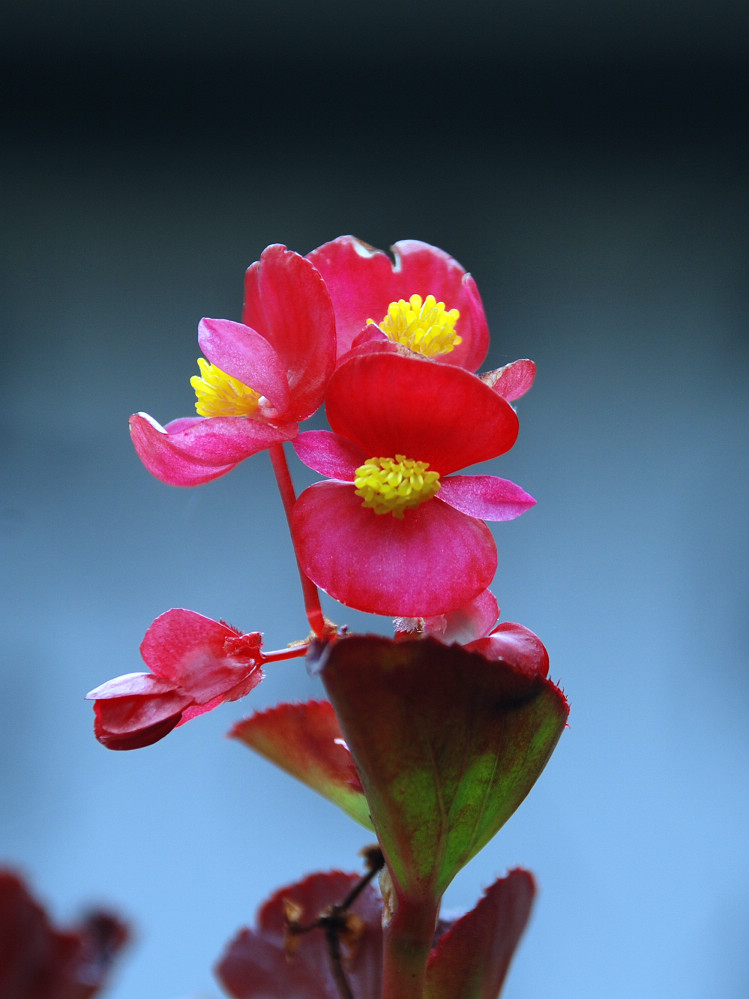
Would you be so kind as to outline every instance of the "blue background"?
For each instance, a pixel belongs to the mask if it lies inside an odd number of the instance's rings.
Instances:
[[[747,744],[747,273],[746,8],[726,3],[393,3],[102,4],[11,5],[1,32],[7,119],[3,157],[2,394],[0,769],[0,858],[25,872],[59,921],[71,920],[85,902],[114,904],[137,925],[137,939],[115,976],[111,999],[218,999],[210,969],[225,944],[270,892],[314,869],[358,869],[357,851],[369,838],[343,815],[223,736],[233,722],[255,708],[321,693],[298,662],[279,665],[248,701],[223,707],[141,752],[113,754],[95,743],[85,692],[105,679],[140,668],[138,644],[154,616],[177,605],[263,632],[272,648],[306,634],[291,550],[266,455],[253,458],[225,479],[189,492],[165,487],[145,473],[128,441],[126,416],[143,409],[162,421],[190,413],[200,317],[240,318],[243,270],[272,241],[303,252],[346,231],[381,247],[410,236],[443,246],[472,271],[482,292],[493,336],[489,367],[528,355],[540,366],[536,386],[520,403],[521,438],[490,471],[516,480],[540,500],[527,516],[496,528],[501,563],[495,587],[505,620],[519,620],[542,635],[572,706],[571,725],[527,802],[448,890],[447,904],[466,908],[507,867],[527,865],[540,880],[537,906],[503,994],[508,999],[548,995],[741,999],[746,995],[749,894]],[[328,603],[332,617],[361,629],[368,619]]]

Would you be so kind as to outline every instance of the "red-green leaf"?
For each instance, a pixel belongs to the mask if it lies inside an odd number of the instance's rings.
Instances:
[[[241,741],[337,805],[350,816],[369,829],[373,828],[368,808],[354,764],[330,702],[313,702],[298,704],[282,704],[268,710],[256,713],[235,725],[228,735]]]
[[[496,999],[500,992],[512,957],[529,918],[535,891],[534,879],[528,871],[516,869],[492,884],[476,907],[461,918],[440,938],[430,958],[427,970],[424,999]]]
[[[492,661],[458,646],[445,646],[430,638],[396,643],[380,637],[364,636],[339,640],[320,651],[320,673],[361,779],[372,819],[398,894],[413,901],[437,900],[457,872],[487,843],[523,800],[549,759],[567,720],[568,704],[556,685],[507,661]]]

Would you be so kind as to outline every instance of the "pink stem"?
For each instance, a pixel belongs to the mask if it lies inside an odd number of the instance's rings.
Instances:
[[[291,516],[296,497],[291,477],[282,444],[276,444],[269,447],[269,452],[289,527],[291,530]],[[316,587],[303,571],[297,557],[297,564],[300,577],[305,607],[306,615],[312,631],[316,637],[321,638],[325,637],[327,633],[325,621],[320,602],[319,592]]]

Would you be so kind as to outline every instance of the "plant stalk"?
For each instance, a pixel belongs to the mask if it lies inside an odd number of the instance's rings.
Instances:
[[[282,444],[276,444],[269,447],[269,452],[290,531],[291,533],[291,517],[296,495]],[[320,602],[318,589],[306,575],[303,571],[294,550],[301,583],[306,615],[312,631],[317,638],[325,638],[328,632]]]

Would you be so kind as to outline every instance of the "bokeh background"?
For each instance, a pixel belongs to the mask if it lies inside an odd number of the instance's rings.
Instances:
[[[529,355],[540,365],[535,388],[520,404],[521,433],[517,447],[491,470],[519,482],[540,500],[533,512],[496,530],[501,564],[495,587],[505,619],[522,621],[543,636],[572,705],[571,725],[527,803],[449,889],[448,904],[468,908],[495,876],[518,864],[536,871],[541,893],[504,997],[744,999],[749,978],[747,586],[748,148],[745,116],[749,7],[724,0],[547,3],[542,0],[379,0],[250,0],[244,3],[17,1],[1,15],[3,102],[1,539],[0,858],[23,870],[59,920],[71,920],[84,902],[112,903],[136,923],[138,937],[113,984],[111,999],[219,999],[210,965],[267,894],[313,869],[356,869],[366,833],[223,734],[253,707],[320,694],[298,663],[280,666],[248,701],[221,708],[146,750],[117,755],[96,744],[84,692],[107,678],[141,668],[137,645],[155,615],[179,605],[265,633],[272,648],[305,634],[290,546],[265,455],[252,459],[228,477],[194,491],[171,490],[146,474],[129,446],[126,418],[141,409],[163,421],[190,413],[200,317],[240,318],[243,270],[273,241],[303,252],[346,231],[381,247],[410,236],[443,246],[474,273],[494,332],[490,365]],[[328,603],[331,616],[361,629],[363,618]]]

